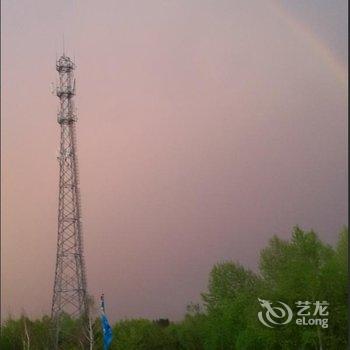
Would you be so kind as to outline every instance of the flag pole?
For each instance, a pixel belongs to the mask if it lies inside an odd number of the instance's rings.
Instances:
[[[105,313],[105,306],[104,293],[102,293],[101,296],[101,322],[103,334],[104,350],[108,350],[112,341],[113,335],[112,330],[109,324],[107,317]]]
[[[105,305],[104,298],[104,294],[103,291],[100,298],[101,302],[101,311],[104,315],[105,313]]]

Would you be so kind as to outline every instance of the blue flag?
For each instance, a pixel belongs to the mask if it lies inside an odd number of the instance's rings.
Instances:
[[[102,294],[101,297],[101,320],[103,333],[104,349],[104,350],[108,350],[112,341],[113,336],[111,327],[110,326],[107,318],[105,314],[105,307],[104,298],[104,294]]]
[[[102,314],[101,317],[102,328],[103,332],[104,350],[108,350],[112,341],[113,336],[112,334],[112,330],[110,326],[107,318],[105,314]]]

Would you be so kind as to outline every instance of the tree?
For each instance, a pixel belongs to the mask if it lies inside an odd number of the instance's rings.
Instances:
[[[111,349],[126,350],[175,350],[174,344],[174,340],[170,338],[163,328],[151,321],[144,319],[135,319],[133,320],[127,320],[119,321],[114,327],[113,331],[116,336],[116,340],[112,344]]]
[[[265,285],[263,299],[282,301],[293,307],[297,301],[328,301],[334,306],[339,305],[337,294],[337,289],[344,290],[339,284],[346,285],[344,279],[338,282],[334,281],[337,288],[329,286],[337,277],[342,269],[340,265],[345,266],[345,259],[337,259],[337,252],[330,246],[321,242],[313,231],[305,232],[295,226],[290,241],[284,241],[275,236],[269,241],[269,246],[262,251],[260,261],[260,268]],[[318,327],[300,327],[292,323],[278,332],[278,340],[286,348],[314,346],[316,344],[319,349],[329,348],[330,342],[334,337],[330,336],[330,330]],[[332,313],[337,314],[336,309],[332,308]],[[325,293],[326,289],[330,292]]]
[[[204,305],[190,303],[187,307],[187,313],[181,322],[174,323],[166,319],[151,321],[145,319],[123,320],[116,323],[113,328],[114,338],[111,349],[124,350],[246,350],[343,349],[347,349],[348,255],[348,228],[341,231],[337,245],[333,248],[323,243],[313,231],[306,232],[297,227],[293,230],[291,240],[283,240],[275,236],[269,241],[268,246],[262,250],[260,257],[260,274],[255,273],[232,261],[221,262],[215,265],[209,275],[208,290],[202,294]],[[295,301],[329,301],[328,329],[314,326],[299,326],[293,322],[273,328],[269,328],[260,323],[257,316],[261,309],[258,298],[275,302],[282,301],[286,303],[296,312]],[[1,325],[0,348],[6,350],[50,350],[51,320],[48,315],[38,320],[31,320],[23,314],[18,320],[10,318]],[[81,350],[80,320],[63,315],[62,330],[59,341],[62,348],[66,350]],[[97,317],[93,325],[95,343],[94,350],[102,350],[102,334],[100,321]]]
[[[258,278],[255,274],[238,263],[229,261],[221,263],[215,265],[210,273],[208,289],[208,293],[202,293],[202,298],[207,308],[212,309],[218,306],[223,302],[232,301],[241,293],[251,293],[255,288],[258,283]]]

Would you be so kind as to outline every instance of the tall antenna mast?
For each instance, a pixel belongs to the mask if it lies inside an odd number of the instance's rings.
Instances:
[[[80,344],[84,344],[84,350],[91,341],[89,329],[89,308],[85,267],[83,252],[83,243],[79,189],[78,184],[78,169],[76,149],[76,134],[75,130],[76,116],[73,99],[75,92],[75,85],[74,74],[75,64],[64,54],[56,61],[56,66],[59,76],[59,83],[55,90],[59,100],[59,109],[57,120],[60,127],[59,178],[58,223],[57,252],[51,314],[54,330],[53,337],[54,341],[53,349],[61,349],[61,337],[68,337],[62,331],[62,316],[65,314],[75,318],[81,327],[77,335]]]
[[[65,56],[65,38],[63,33],[62,37],[63,51],[63,56]]]

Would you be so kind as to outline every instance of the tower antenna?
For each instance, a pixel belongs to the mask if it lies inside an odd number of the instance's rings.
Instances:
[[[85,350],[92,344],[92,334],[89,330],[89,300],[87,292],[87,287],[84,256],[83,251],[83,238],[81,217],[80,196],[78,176],[78,162],[76,148],[76,116],[73,99],[75,94],[75,87],[74,72],[75,66],[71,59],[65,55],[63,50],[63,54],[56,62],[56,66],[59,76],[59,83],[55,90],[59,101],[59,109],[57,120],[60,127],[60,147],[58,159],[59,163],[59,184],[57,253],[51,312],[51,316],[53,324],[53,350],[62,349],[60,342],[63,330],[62,323],[62,318],[64,314],[76,319],[80,328],[77,335]]]
[[[62,36],[63,38],[62,37],[63,41],[62,39],[63,42],[63,56],[65,56],[65,41],[64,32]]]

